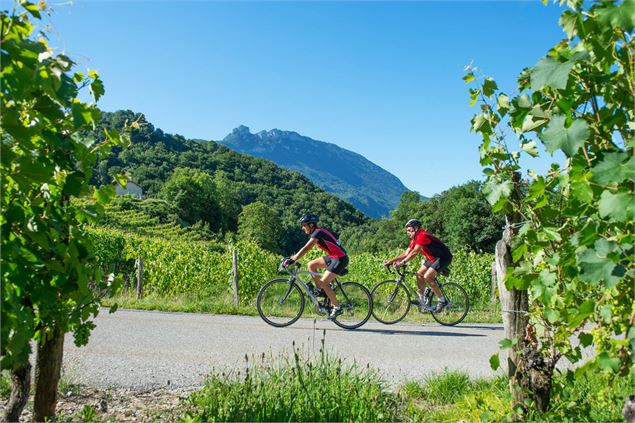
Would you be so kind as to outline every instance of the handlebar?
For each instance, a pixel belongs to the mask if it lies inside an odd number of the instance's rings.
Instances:
[[[398,268],[392,263],[388,265],[385,265],[386,261],[384,259],[383,266],[391,273],[398,273],[396,274],[402,277],[405,276],[408,272],[406,271],[407,263],[403,265]]]

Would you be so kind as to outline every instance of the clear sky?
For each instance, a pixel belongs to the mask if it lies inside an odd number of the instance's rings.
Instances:
[[[467,87],[462,80],[465,65],[477,66],[482,73],[493,76],[508,93],[514,90],[516,77],[523,68],[534,64],[565,35],[557,23],[562,9],[550,3],[547,7],[539,1],[334,1],[125,1],[63,0],[51,3],[55,11],[48,21],[53,30],[49,44],[78,61],[78,70],[97,69],[106,85],[106,94],[98,104],[105,111],[128,109],[144,113],[149,121],[166,132],[199,139],[220,140],[242,123],[255,132],[276,128],[293,131],[355,151],[399,177],[408,188],[429,196],[472,179],[482,179],[475,136],[469,132],[470,119],[476,108],[470,108]]]

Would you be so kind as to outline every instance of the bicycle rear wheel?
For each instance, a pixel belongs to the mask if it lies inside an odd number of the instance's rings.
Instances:
[[[276,327],[284,327],[290,325],[299,319],[304,309],[305,303],[304,295],[296,283],[287,279],[275,279],[266,283],[260,290],[258,294],[256,304],[259,315],[266,323]]]
[[[402,320],[407,314],[410,308],[410,296],[408,290],[404,285],[400,284],[393,280],[386,280],[376,285],[372,290],[371,294],[373,301],[373,316],[380,322],[386,324],[393,324]]]
[[[340,305],[344,312],[332,321],[337,325],[346,329],[354,329],[358,328],[367,322],[371,316],[373,305],[371,295],[367,288],[356,282],[344,282],[337,286],[335,292]]]
[[[440,285],[440,288],[447,300],[449,300],[451,304],[439,312],[432,312],[431,314],[436,321],[442,325],[451,326],[455,325],[463,321],[469,310],[469,300],[466,291],[458,284],[452,282],[448,282]],[[436,306],[438,299],[434,299],[432,306]]]

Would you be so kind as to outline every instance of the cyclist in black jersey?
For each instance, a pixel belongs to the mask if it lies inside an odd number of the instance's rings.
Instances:
[[[329,318],[333,319],[342,313],[342,309],[329,283],[344,271],[349,261],[347,253],[334,235],[328,230],[317,225],[319,219],[317,215],[309,213],[302,216],[299,221],[305,234],[310,235],[309,241],[295,254],[285,260],[284,265],[287,266],[297,261],[316,245],[321,249],[327,253],[327,255],[310,261],[307,266],[310,272],[316,272],[321,268],[326,268],[321,277],[317,275],[312,275],[315,282],[318,287],[323,289],[333,306]]]

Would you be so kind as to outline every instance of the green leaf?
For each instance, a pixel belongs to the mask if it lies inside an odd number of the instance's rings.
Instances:
[[[499,342],[500,349],[504,349],[503,350],[511,348],[512,346],[517,344],[517,339],[513,339],[505,338],[500,341]]]
[[[494,371],[498,370],[500,367],[500,359],[498,353],[497,353],[493,355],[492,355],[489,360],[490,366]]]
[[[624,0],[619,6],[608,2],[602,3],[602,6],[597,9],[598,22],[604,26],[609,26],[615,29],[619,29],[625,32],[631,32],[635,27],[635,1],[629,0]]]
[[[512,188],[512,183],[509,179],[501,182],[494,180],[488,180],[483,188],[483,192],[486,196],[487,201],[494,206],[496,204],[502,199],[508,198],[511,192]]]
[[[611,221],[617,221],[621,222],[635,219],[635,204],[632,191],[618,191],[615,195],[606,189],[600,197],[599,206],[599,212],[601,217],[609,217]]]
[[[593,342],[593,335],[588,333],[580,333],[579,337],[580,343],[583,347],[586,347],[592,344]]]
[[[40,9],[38,5],[28,2],[23,2],[21,5],[34,17],[38,19],[41,19]]]
[[[521,145],[522,148],[524,152],[528,154],[532,157],[538,157],[538,148],[536,145],[536,141],[530,141]]]
[[[94,191],[93,197],[98,203],[102,204],[106,204],[110,202],[115,195],[115,187],[112,185],[106,185]]]
[[[580,279],[593,285],[597,285],[604,280],[607,286],[614,286],[623,274],[612,260],[606,257],[600,257],[594,249],[586,249],[580,256],[579,260],[582,271],[580,275]]]
[[[618,372],[620,362],[619,358],[611,357],[608,352],[604,351],[604,352],[600,353],[598,357],[598,363],[600,368],[604,370],[611,370],[614,372]]]
[[[463,79],[466,83],[469,83],[475,80],[475,78],[473,72],[470,72],[464,76]]]
[[[560,313],[556,310],[550,309],[546,309],[544,312],[545,317],[549,323],[554,323],[558,321],[560,317]]]
[[[627,162],[628,154],[623,152],[610,152],[604,154],[601,160],[591,169],[593,181],[603,185],[608,185],[612,183],[618,184],[627,179],[635,180],[635,156],[631,156]]]
[[[539,91],[545,87],[550,87],[558,89],[564,89],[566,86],[570,72],[575,62],[569,61],[562,63],[557,61],[550,57],[545,57],[538,62],[531,72],[531,87],[532,91]]]
[[[84,184],[85,176],[82,174],[73,173],[75,174],[68,175],[64,184],[63,192],[72,196],[79,196],[82,190]]]
[[[498,88],[498,87],[495,81],[491,78],[486,78],[483,84],[483,94],[488,97],[491,97],[495,92]]]
[[[585,121],[580,119],[574,120],[570,127],[565,127],[565,117],[561,115],[556,115],[551,120],[547,127],[540,136],[550,154],[560,149],[569,157],[573,157],[588,138],[590,134],[588,125]]]
[[[95,79],[90,85],[89,90],[93,96],[95,102],[96,102],[105,94],[105,90],[103,82],[99,79]]]
[[[583,52],[576,52],[570,59],[565,62],[559,62],[551,57],[545,57],[539,61],[531,71],[531,87],[532,91],[540,91],[545,87],[549,87],[557,89],[565,89],[572,68],[577,61],[587,58],[589,53]]]
[[[579,15],[573,11],[567,10],[561,16],[558,23],[562,26],[564,31],[567,35],[570,40],[577,34],[577,26]]]

